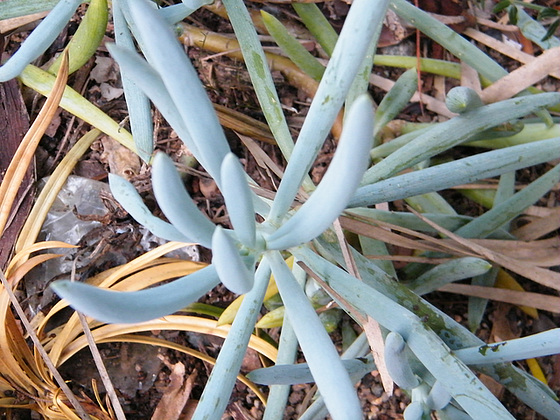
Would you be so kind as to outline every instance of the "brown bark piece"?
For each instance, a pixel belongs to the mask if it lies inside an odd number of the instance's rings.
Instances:
[[[0,176],[2,180],[13,156],[29,127],[29,118],[16,78],[4,83],[0,83]],[[31,207],[32,197],[27,192],[33,181],[33,171],[31,166],[26,174],[15,202],[17,206],[13,210],[13,218],[6,228],[4,232],[0,234],[0,267],[4,269],[11,254],[13,245]]]

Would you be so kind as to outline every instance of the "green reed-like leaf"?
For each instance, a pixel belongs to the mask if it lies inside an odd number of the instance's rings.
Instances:
[[[269,249],[284,249],[307,242],[320,234],[329,227],[340,214],[361,180],[361,175],[367,167],[369,160],[368,153],[371,147],[373,135],[373,112],[372,103],[367,95],[363,95],[355,101],[349,113],[336,153],[320,184],[307,201],[296,213],[275,232],[267,238],[267,245]]]
[[[212,248],[212,236],[216,227],[206,216],[201,213],[188,193],[176,169],[172,160],[166,154],[159,152],[155,157],[153,161],[152,176],[152,182],[155,197],[162,211],[173,226],[192,242],[199,243],[208,248]]]
[[[438,265],[428,271],[416,279],[411,282],[407,283],[407,286],[418,295],[422,295],[433,291],[448,283],[480,275],[491,269],[492,265],[486,261],[479,258],[471,257],[466,257],[455,259]]]
[[[64,109],[108,135],[126,147],[135,152],[136,150],[132,137],[129,132],[119,126],[119,124],[73,89],[67,86],[60,103],[60,107]],[[51,93],[55,80],[54,76],[34,66],[28,65],[23,71],[18,78],[23,84],[45,96],[47,96]]]
[[[325,52],[329,57],[332,56],[336,43],[338,39],[338,35],[316,4],[310,3],[301,3],[293,2],[292,6],[307,28],[319,43]]]
[[[401,175],[358,188],[352,200],[348,203],[348,207],[354,207],[367,206],[383,202],[391,201],[438,190],[442,190],[453,186],[473,182],[485,178],[491,177],[558,158],[560,151],[557,145],[560,138],[556,138],[483,153],[440,165]]]
[[[272,133],[282,153],[286,159],[290,158],[294,145],[281,105],[266,58],[250,16],[242,0],[224,0],[223,2],[237,37],[250,78],[264,115]]]
[[[90,4],[75,33],[67,46],[69,57],[68,65],[69,67],[69,74],[71,74],[86,64],[89,59],[94,55],[102,40],[107,29],[108,17],[108,7],[107,0],[91,0]],[[57,75],[62,59],[62,54],[55,60],[47,70],[53,75]]]
[[[468,238],[484,238],[516,217],[526,209],[537,201],[560,182],[560,165],[558,165],[506,200],[492,208],[492,209],[458,229],[455,234]]]
[[[380,103],[375,113],[376,119],[376,125],[374,135],[378,133],[387,123],[397,116],[408,103],[417,89],[418,85],[417,71],[415,68],[411,68],[401,75],[395,84],[391,89],[384,97]]]
[[[557,37],[553,36],[546,38],[547,31],[540,23],[535,20],[519,6],[510,6],[516,9],[518,19],[516,24],[519,28],[525,37],[546,50],[555,47],[560,46],[560,41]]]
[[[287,56],[303,71],[316,80],[320,80],[325,70],[324,66],[308,51],[302,45],[296,38],[292,36],[281,22],[271,14],[261,9],[262,20],[268,31],[275,41],[282,49]]]
[[[154,146],[153,137],[153,128],[150,103],[148,98],[140,88],[131,79],[127,77],[125,69],[120,68],[122,83],[128,111],[130,125],[137,151],[142,160],[146,162],[150,161]],[[131,51],[136,51],[133,39],[121,9],[122,7],[120,0],[113,0],[113,20],[115,31],[116,44]]]
[[[181,309],[196,301],[220,282],[214,267],[208,266],[192,274],[182,277],[167,284],[144,290],[131,292],[115,291],[92,286],[84,283],[65,280],[56,281],[51,284],[52,289],[61,297],[67,300],[73,308],[99,321],[110,323],[133,323],[142,322],[168,315]]]
[[[26,39],[19,48],[0,68],[0,82],[4,82],[18,76],[28,64],[40,56],[54,41],[73,15],[81,0],[60,0],[59,2],[45,18]]]
[[[444,151],[467,140],[476,134],[482,131],[513,119],[521,117],[542,108],[560,102],[560,93],[546,93],[542,94],[510,99],[474,109],[443,123],[437,125],[405,145],[371,168],[365,174],[363,183],[368,184],[386,178],[428,158]]]

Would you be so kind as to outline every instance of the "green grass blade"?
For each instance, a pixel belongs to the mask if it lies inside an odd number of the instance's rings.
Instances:
[[[536,202],[545,194],[557,185],[560,180],[560,165],[557,165],[546,173],[515,194],[511,197],[457,230],[454,233],[463,237],[470,238],[485,238],[495,230],[501,227],[523,212],[523,211]]]
[[[325,52],[329,57],[332,56],[336,43],[338,39],[338,35],[316,4],[308,3],[301,3],[293,2],[292,6],[310,32],[317,40]]]
[[[261,9],[262,19],[269,33],[274,39],[277,44],[292,61],[303,71],[317,81],[320,80],[325,70],[325,67],[291,35],[282,23],[272,15]]]
[[[106,114],[87,100],[77,92],[71,88],[67,86],[61,99],[60,106],[67,111],[108,135],[132,151],[136,152],[134,142],[129,132],[121,128],[118,123],[113,120]],[[49,96],[55,81],[55,76],[29,64],[19,76],[19,80],[25,85],[45,96]]]
[[[363,183],[368,184],[388,177],[446,150],[467,140],[476,134],[490,128],[513,119],[522,117],[539,109],[560,102],[560,93],[545,93],[537,95],[515,98],[484,106],[465,113],[445,122],[439,124],[408,143],[368,170],[364,177]]]
[[[415,7],[405,0],[392,0],[390,6],[401,18],[410,23],[442,46],[462,61],[468,64],[489,80],[494,81],[508,74],[506,70],[502,68],[499,64],[484,53],[477,47],[464,38],[458,33],[429,15],[429,14]]]
[[[272,133],[282,153],[286,159],[290,158],[294,145],[281,105],[264,53],[254,26],[247,10],[242,0],[223,0],[224,4],[240,45],[243,56],[260,105]]]
[[[556,138],[483,153],[421,170],[400,175],[358,188],[354,197],[349,203],[347,207],[358,207],[367,206],[383,202],[392,201],[433,191],[440,190],[494,176],[552,160],[560,157],[559,138]]]

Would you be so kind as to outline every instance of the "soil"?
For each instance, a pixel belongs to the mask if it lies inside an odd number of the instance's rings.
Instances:
[[[193,382],[191,397],[181,418],[187,418],[199,398],[212,367],[193,357],[174,351],[138,344],[103,344],[99,346],[110,375],[121,398],[128,419],[150,419],[181,364]],[[213,102],[240,112],[262,122],[264,120],[243,64],[224,55],[216,55],[191,46],[188,52]],[[102,253],[82,268],[82,275],[89,276],[132,259],[146,250],[140,246],[141,228],[109,199],[105,202],[114,206],[82,247],[83,254],[93,253],[105,238],[110,238]],[[93,59],[70,78],[69,84],[102,110],[128,128],[126,120],[127,113],[116,68],[105,48],[101,46]],[[133,157],[115,163],[114,157],[125,153],[118,149],[109,153],[114,146],[108,138],[100,138],[91,148],[74,171],[74,175],[105,182],[108,173],[120,167],[142,193],[148,206],[158,212],[150,187],[149,168]],[[88,129],[86,125],[61,109],[42,140],[37,155],[34,178],[39,179],[50,174],[70,148]],[[558,316],[541,312],[540,319],[534,320],[513,306],[491,302],[477,335],[486,340],[498,331],[520,337],[559,325]],[[376,371],[364,377],[357,387],[367,419],[401,419],[410,399],[398,388],[392,397],[385,394]],[[216,186],[198,166],[189,171],[188,188],[199,207],[215,222],[228,226],[228,219],[222,198]],[[84,393],[95,400],[90,380],[99,376],[89,353],[84,349],[61,367],[61,372],[77,394]],[[288,84],[280,73],[274,73],[275,81],[293,132],[297,133],[309,105],[309,98],[298,89]],[[223,419],[258,419],[262,417],[263,405],[247,387],[238,382]],[[234,131],[226,129],[231,148],[239,157],[249,175],[266,189],[274,190],[279,178],[262,170]],[[154,331],[150,335],[184,345],[209,355],[216,356],[222,339],[180,332]],[[186,153],[183,145],[158,112],[154,110],[156,148],[180,160]],[[430,301],[466,325],[467,307],[465,297],[443,293],[433,293],[428,297]],[[285,419],[294,419],[311,403],[312,385],[293,386]],[[210,11],[201,10],[188,19],[189,23],[221,33],[231,33],[230,25]],[[432,0],[419,2],[427,10],[446,15],[459,15],[467,9],[466,1],[455,0],[451,2]],[[494,391],[517,419],[536,419],[541,418],[496,385]],[[347,1],[336,0],[319,4],[335,28],[341,27],[348,9]],[[42,66],[58,54],[76,29],[78,21],[76,17],[54,44],[35,64]],[[477,215],[485,210],[455,191],[443,193],[461,214]],[[311,172],[314,181],[318,182],[329,163],[336,145],[333,139],[329,137]],[[560,391],[560,357],[542,358],[542,365],[553,389]],[[200,301],[223,309],[236,297],[220,285]],[[264,7],[292,23],[294,14],[283,2],[247,2],[253,8]],[[431,121],[439,117],[423,110],[417,103],[405,109],[398,118],[410,121]],[[23,90],[27,111],[33,121],[44,99],[27,89]],[[420,49],[424,56],[439,58],[446,56],[440,47],[423,38]],[[286,164],[275,145],[259,141],[259,145],[280,168]],[[249,351],[244,364],[245,371],[261,366],[261,360]],[[18,33],[10,37],[5,49],[8,53],[16,49],[25,33]],[[436,95],[432,75],[423,75],[424,94]],[[403,71],[376,67],[375,71],[392,80],[396,79]],[[415,45],[414,37],[391,41],[391,31],[386,28],[387,48],[393,43]],[[557,205],[558,191],[540,200],[543,207]],[[30,411],[18,410],[12,418],[25,419],[35,417]],[[199,249],[200,261],[210,262],[209,250]],[[333,341],[340,346],[342,341],[340,330],[332,332]],[[385,93],[372,87],[372,96],[379,101]],[[525,172],[523,182],[536,178],[540,173]],[[114,235],[125,225],[129,236],[119,238]],[[500,55],[496,56],[506,68],[514,63]],[[2,249],[15,238],[4,236]],[[111,41],[113,35],[109,26],[105,41]],[[558,79],[546,80],[558,90]],[[277,338],[278,331],[274,329],[268,332],[272,338]],[[538,289],[532,283],[526,285],[531,291]],[[5,84],[5,89],[13,89],[15,84]],[[134,244],[123,251],[123,243]],[[45,304],[42,310],[47,310],[52,302]],[[343,316],[343,322],[352,322],[348,317]],[[394,203],[396,210],[403,203]]]

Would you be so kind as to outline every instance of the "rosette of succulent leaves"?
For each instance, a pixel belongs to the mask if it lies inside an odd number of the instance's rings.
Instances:
[[[65,280],[55,282],[51,287],[77,310],[108,323],[135,323],[165,316],[186,307],[221,282],[232,292],[245,295],[194,415],[194,419],[219,419],[224,412],[258,315],[272,273],[286,310],[277,365],[248,375],[257,382],[272,385],[264,418],[282,418],[290,383],[315,381],[321,395],[301,418],[323,418],[327,409],[333,419],[359,419],[364,415],[353,385],[375,367],[363,335],[340,357],[303,288],[307,276],[302,265],[319,277],[326,292],[361,325],[375,319],[386,338],[384,357],[388,373],[398,385],[410,391],[413,401],[406,411],[406,419],[428,418],[433,409],[446,418],[513,418],[468,366],[501,382],[520,399],[547,418],[559,418],[560,410],[553,393],[544,385],[509,362],[513,360],[553,353],[557,330],[488,348],[472,333],[418,296],[431,288],[423,282],[417,293],[394,279],[395,274],[350,248],[355,267],[349,267],[331,226],[341,213],[351,208],[359,214],[380,215],[366,206],[424,194],[493,176],[506,176],[519,169],[559,158],[558,137],[494,150],[431,167],[421,164],[436,155],[504,123],[535,113],[549,123],[545,108],[559,104],[559,93],[528,94],[485,106],[474,92],[461,87],[450,92],[447,104],[459,116],[417,132],[375,165],[369,167],[374,134],[396,115],[409,100],[416,87],[415,70],[406,71],[376,110],[366,92],[377,38],[388,6],[492,80],[504,76],[505,70],[447,28],[403,0],[354,0],[297,140],[293,142],[256,32],[242,0],[223,0],[238,39],[259,101],[274,137],[288,163],[273,201],[259,196],[252,190],[254,184],[232,152],[197,74],[176,37],[173,24],[206,2],[184,0],[183,4],[159,9],[147,0],[113,0],[117,44],[106,46],[120,66],[126,91],[150,98],[198,161],[214,179],[224,197],[233,230],[214,225],[195,207],[170,157],[158,152],[152,159],[152,180],[155,197],[169,223],[152,215],[133,186],[115,174],[110,176],[110,188],[117,200],[137,220],[156,235],[167,240],[198,243],[212,250],[212,264],[198,272],[157,287],[135,292],[117,292]],[[454,217],[452,229],[466,237],[511,237],[502,227],[522,211],[528,201],[534,202],[558,181],[558,166],[478,219]],[[62,0],[15,57],[0,68],[2,78],[12,78],[55,38],[80,1]],[[311,182],[307,174],[343,104],[346,110],[343,130],[332,162],[318,187]],[[491,264],[473,257],[467,261],[476,276],[489,270]],[[298,344],[308,363],[293,365]],[[310,197],[297,208],[293,206],[300,190]],[[300,264],[290,268],[284,260],[291,253]],[[137,128],[142,114],[131,114],[131,126]],[[133,94],[126,96],[130,107],[134,108]],[[135,52],[133,37],[144,55]],[[147,160],[152,152],[144,150],[140,155]],[[374,243],[378,252],[384,245],[379,241]]]

